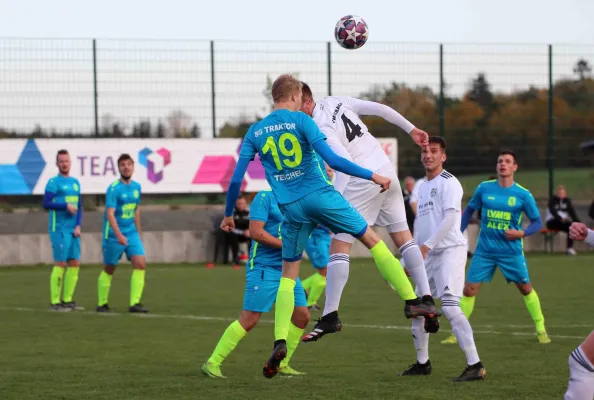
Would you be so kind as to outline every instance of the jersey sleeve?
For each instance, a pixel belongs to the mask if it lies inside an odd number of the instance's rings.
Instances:
[[[482,207],[482,196],[483,184],[478,184],[480,185],[476,188],[474,193],[468,204],[468,207],[470,207],[475,210],[480,210]]]
[[[444,182],[442,198],[442,210],[447,210],[452,209],[458,212],[462,211],[461,210],[461,205],[463,194],[463,189],[459,181],[455,178],[451,178],[449,179],[445,179]]]
[[[250,161],[255,159],[254,158],[258,151],[251,138],[251,133],[252,129],[250,128],[245,136],[240,149],[239,157],[248,158]]]
[[[270,208],[270,202],[272,198],[272,192],[267,192],[261,191],[255,196],[250,209],[250,215],[249,219],[252,220],[264,222],[267,222],[269,216]]]
[[[304,136],[308,143],[312,146],[321,140],[325,140],[328,138],[320,130],[319,128],[312,118],[305,114],[301,112],[301,117],[299,121],[299,127],[298,131]]]
[[[531,220],[532,220],[540,219],[540,212],[533,196],[528,190],[524,196],[524,211],[527,217]]]
[[[113,208],[115,209],[117,205],[117,186],[110,186],[107,191],[106,194],[106,202],[105,207],[108,208]]]
[[[45,188],[45,192],[48,193],[52,193],[56,194],[58,190],[57,185],[54,178],[51,178],[47,183]]]

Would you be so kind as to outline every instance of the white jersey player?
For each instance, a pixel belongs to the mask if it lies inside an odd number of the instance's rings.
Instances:
[[[588,337],[571,353],[569,359],[570,377],[567,391],[564,396],[564,400],[594,399],[594,331],[592,331]],[[569,234],[573,240],[582,241],[594,248],[594,230],[589,229],[584,223],[573,223],[570,227]]]
[[[475,346],[472,329],[460,306],[460,300],[463,294],[467,256],[466,239],[460,230],[461,222],[461,206],[463,191],[461,184],[452,174],[442,168],[446,158],[446,143],[441,137],[430,137],[428,146],[422,150],[421,158],[426,174],[426,180],[419,186],[418,197],[417,214],[415,222],[415,240],[421,247],[432,295],[437,297],[441,300],[443,312],[450,323],[460,346],[466,356],[468,366],[456,380],[461,381],[480,380],[485,378],[486,371],[480,360]],[[430,374],[432,369],[428,352],[429,334],[425,332],[426,322],[424,318],[415,318],[412,323],[413,340],[417,351],[417,362],[399,375],[404,376]]]
[[[307,84],[303,84],[302,111],[311,116],[327,138],[327,143],[335,153],[361,166],[384,176],[391,178],[392,182],[390,189],[382,193],[364,180],[337,172],[334,186],[344,197],[366,220],[369,225],[382,226],[386,228],[408,266],[408,270],[416,284],[420,289],[422,303],[433,305],[422,256],[408,228],[402,191],[394,168],[377,139],[370,134],[366,126],[360,119],[359,115],[372,115],[381,117],[407,132],[420,147],[427,144],[428,137],[427,133],[419,129],[390,107],[377,103],[349,97],[326,97],[315,103],[311,90]],[[317,340],[326,334],[340,331],[343,325],[338,317],[338,311],[341,295],[348,279],[350,262],[349,253],[355,238],[350,235],[341,233],[333,236],[327,274],[326,301],[322,317],[312,332],[302,339],[307,342]],[[403,272],[400,265],[394,265],[394,270],[379,270],[384,279],[391,274],[399,274]],[[433,333],[439,329],[437,314],[434,318]]]

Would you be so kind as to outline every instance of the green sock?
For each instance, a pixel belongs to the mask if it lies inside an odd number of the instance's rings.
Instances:
[[[303,335],[305,329],[299,328],[292,323],[290,323],[287,339],[287,354],[286,358],[282,361],[280,365],[281,367],[289,365],[289,362],[297,347]]]
[[[275,308],[275,325],[274,330],[275,340],[286,340],[289,332],[289,328],[291,324],[291,319],[294,307],[294,290],[296,283],[296,281],[289,278],[281,278],[279,287],[277,293]]]
[[[241,339],[242,339],[247,335],[247,331],[242,327],[238,320],[236,320],[228,326],[216,346],[211,356],[207,362],[214,365],[220,366],[225,359],[236,347]]]
[[[98,282],[98,305],[101,306],[108,304],[108,299],[112,280],[112,276],[104,271],[102,271],[99,277]]]
[[[326,284],[326,278],[320,274],[316,273],[310,277],[313,281],[312,285],[307,301],[307,305],[308,307],[316,304],[319,299],[324,291]]]
[[[64,277],[64,291],[63,298],[64,302],[72,302],[73,298],[78,279],[79,272],[80,268],[78,266],[74,267],[67,267]]]
[[[394,287],[403,300],[410,300],[415,299],[418,297],[415,293],[413,288],[400,263],[394,256],[383,241],[381,241],[370,250],[381,276]]]
[[[130,306],[133,306],[139,303],[142,296],[145,280],[145,269],[133,269],[131,278],[130,295]]]
[[[303,287],[306,292],[309,292],[311,289],[313,285],[315,275],[317,274],[315,273],[313,274],[304,280],[301,281]]]
[[[50,282],[50,288],[51,304],[59,304],[61,295],[63,278],[64,274],[64,267],[54,266],[51,273]]]
[[[534,289],[527,295],[523,296],[527,308],[533,320],[536,327],[536,332],[544,332],[545,330],[544,317],[542,312],[539,297]]]
[[[475,297],[469,297],[463,296],[460,302],[460,307],[467,319],[469,319],[473,311],[475,303]]]

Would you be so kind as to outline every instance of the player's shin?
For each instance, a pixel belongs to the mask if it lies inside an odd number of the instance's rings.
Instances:
[[[242,339],[247,335],[247,331],[242,327],[238,320],[237,320],[229,325],[221,337],[207,363],[217,366],[220,366],[222,363],[235,348]]]
[[[50,288],[51,304],[55,305],[60,303],[60,298],[62,289],[62,285],[64,273],[65,268],[60,266],[54,266],[50,278]]]
[[[536,332],[542,332],[546,331],[545,327],[544,318],[541,308],[539,297],[533,288],[532,291],[527,295],[523,296],[527,308],[532,318],[536,328]]]
[[[292,323],[291,322],[289,329],[286,341],[287,345],[287,355],[285,359],[280,364],[281,368],[285,366],[288,366],[292,356],[294,353],[303,335],[305,328],[299,328]]]
[[[401,246],[399,250],[407,269],[410,273],[421,296],[426,295],[430,295],[431,293],[429,285],[424,261],[420,249],[413,239]]]
[[[279,288],[277,294],[275,308],[275,326],[274,331],[275,337],[275,341],[283,340],[286,341],[288,336],[289,330],[291,323],[291,319],[294,307],[294,290],[296,283],[296,281],[290,278],[283,277],[280,281]]]
[[[460,307],[467,319],[470,319],[470,317],[473,311],[475,303],[475,296],[470,297],[464,296],[463,296],[460,302]]]
[[[77,283],[80,269],[79,266],[68,266],[65,273],[64,278],[64,287],[63,300],[65,303],[69,303],[73,301],[73,298]]]
[[[418,317],[413,319],[412,320],[412,334],[415,347],[417,354],[417,360],[419,364],[425,364],[429,359],[429,352],[428,348],[429,344],[429,333],[425,332],[424,325],[424,317]]]
[[[480,361],[474,340],[473,333],[470,323],[461,310],[459,303],[459,297],[446,295],[442,297],[442,310],[452,327],[453,332],[461,349],[465,354],[468,365],[474,365]]]
[[[326,297],[323,315],[324,316],[332,312],[337,311],[340,303],[342,293],[348,280],[350,265],[350,258],[348,254],[340,253],[330,254],[326,279]]]
[[[145,269],[133,269],[131,278],[130,295],[130,307],[140,303],[142,295],[145,282]]]
[[[382,277],[393,286],[403,300],[411,300],[418,299],[411,284],[399,261],[395,258],[383,241],[381,241],[370,250],[372,255]]]
[[[112,275],[111,275],[104,271],[102,271],[98,279],[98,305],[101,306],[108,304],[108,300],[112,279]]]

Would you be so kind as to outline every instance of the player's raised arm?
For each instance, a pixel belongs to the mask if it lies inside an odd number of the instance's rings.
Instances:
[[[332,150],[326,142],[326,137],[319,129],[313,120],[304,114],[300,127],[304,135],[310,144],[314,149],[330,167],[336,171],[344,173],[353,176],[372,181],[377,184],[382,188],[382,192],[390,188],[391,179],[376,174],[369,170],[361,167],[346,159],[337,155]]]
[[[255,196],[250,209],[250,217],[249,230],[251,238],[257,242],[272,248],[282,248],[282,241],[278,238],[273,236],[264,229],[265,225],[269,218],[270,208],[270,202],[273,196],[272,192],[268,193],[264,192],[260,192]]]
[[[428,143],[428,134],[425,132],[417,128],[403,116],[395,110],[390,107],[380,103],[353,98],[347,98],[351,106],[358,115],[371,115],[380,117],[394,125],[398,126],[407,133],[410,134],[414,141],[420,146],[426,146]]]
[[[221,224],[221,229],[230,233],[235,226],[233,218],[233,212],[235,204],[241,188],[241,184],[246,173],[249,164],[254,158],[257,152],[257,151],[253,144],[249,139],[250,130],[245,136],[240,152],[238,161],[228,187],[224,218]]]

